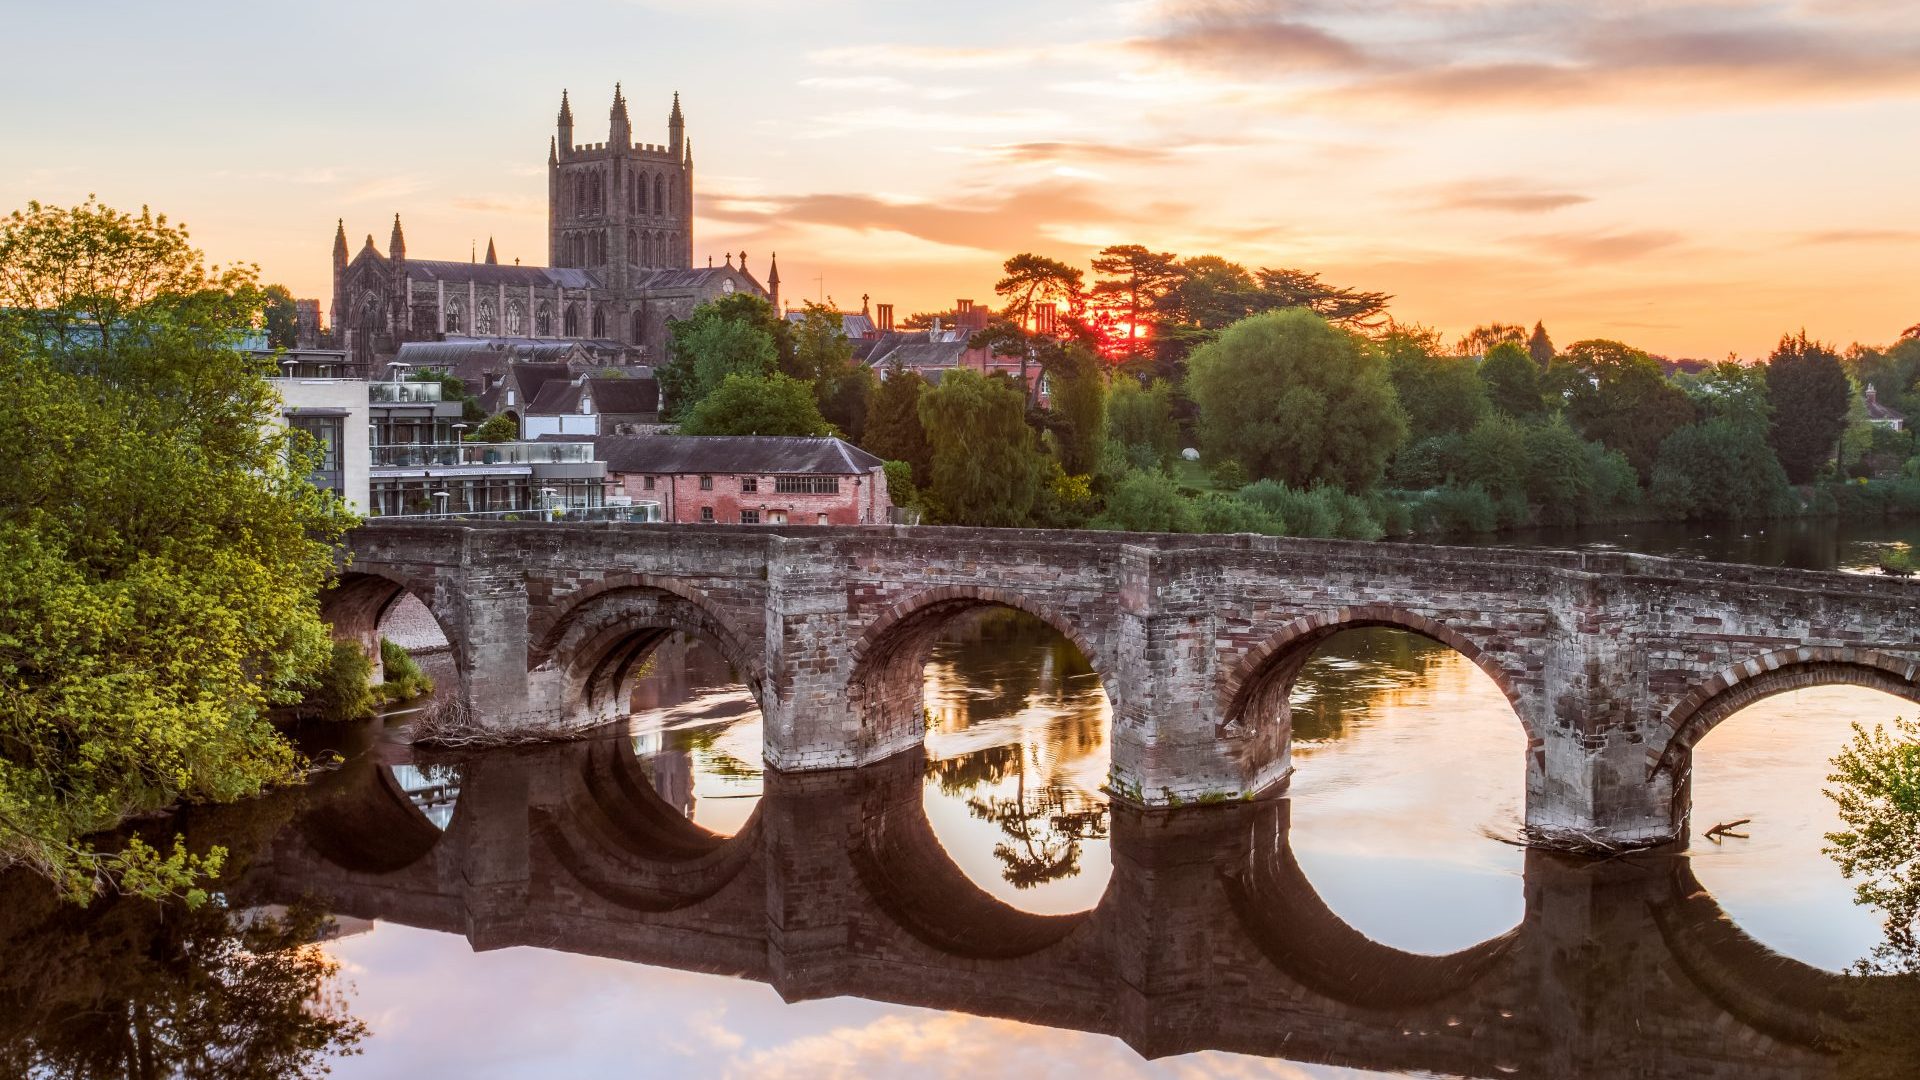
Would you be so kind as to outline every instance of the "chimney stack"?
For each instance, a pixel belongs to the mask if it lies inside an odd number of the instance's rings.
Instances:
[[[883,333],[891,333],[894,329],[894,306],[890,303],[884,303],[876,305],[877,321],[877,329]]]

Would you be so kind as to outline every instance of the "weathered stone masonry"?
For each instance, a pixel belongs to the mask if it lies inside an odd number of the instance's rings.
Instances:
[[[1873,577],[1740,567],[1635,556],[1259,538],[920,528],[834,529],[609,525],[369,525],[350,537],[351,562],[325,604],[338,634],[373,644],[382,610],[407,589],[425,600],[452,642],[461,699],[489,726],[594,724],[620,714],[620,690],[656,642],[676,630],[712,639],[762,702],[768,764],[802,772],[873,764],[922,741],[921,664],[947,619],[969,609],[1000,604],[1032,613],[1073,640],[1100,675],[1114,710],[1111,786],[1119,797],[1149,806],[1235,799],[1274,790],[1291,767],[1287,693],[1305,657],[1332,632],[1360,626],[1398,626],[1453,647],[1481,667],[1506,694],[1527,734],[1527,821],[1539,835],[1582,842],[1651,843],[1685,833],[1692,745],[1726,716],[1759,697],[1817,683],[1855,683],[1920,700],[1920,584]]]

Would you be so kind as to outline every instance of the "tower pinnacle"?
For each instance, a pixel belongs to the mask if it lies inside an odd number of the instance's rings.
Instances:
[[[491,236],[489,239],[489,246],[486,254],[485,263],[491,265],[497,265],[498,262],[494,240]]]
[[[401,261],[405,259],[405,244],[400,215],[396,213],[390,239],[389,258],[395,261]]]

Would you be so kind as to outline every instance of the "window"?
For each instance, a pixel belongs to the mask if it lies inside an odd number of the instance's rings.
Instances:
[[[631,339],[634,344],[644,344],[644,337],[645,323],[644,312],[636,311],[632,317],[632,330]]]
[[[585,216],[588,209],[587,177],[583,174],[576,178],[576,216]]]
[[[606,316],[603,308],[594,310],[592,318],[592,324],[593,338],[606,338]]]
[[[713,490],[713,478],[709,475],[702,475],[699,479],[699,489],[703,491],[709,491]]]
[[[643,478],[643,490],[650,491],[655,490],[656,484],[655,477],[650,475]]]
[[[516,300],[508,303],[506,314],[505,329],[506,334],[510,336],[518,336],[523,333],[524,325],[524,311],[520,302]]]
[[[494,332],[495,305],[491,299],[482,299],[477,305],[475,325],[477,333],[483,336],[491,336]]]
[[[785,511],[772,511],[769,515],[769,523],[775,525],[782,525],[787,524],[787,515]]]
[[[553,325],[552,310],[551,305],[543,300],[539,305],[537,311],[535,329],[536,336],[545,337],[552,336]]]
[[[819,513],[817,516],[817,524],[822,526],[829,525],[829,515],[826,513]]]
[[[565,337],[578,337],[580,332],[579,308],[577,304],[570,304],[566,309],[563,321],[563,331]]]
[[[345,495],[340,456],[344,420],[338,417],[290,416],[288,422],[292,428],[305,433],[313,439],[320,454],[320,458],[309,481],[317,488]]]
[[[757,485],[758,481],[758,477],[740,477],[740,491],[743,493],[757,493],[758,489]]]
[[[839,494],[839,478],[835,476],[776,476],[775,481],[775,492],[782,494]]]
[[[715,522],[714,511],[711,506],[703,506],[701,509],[701,522],[709,524]]]
[[[445,310],[445,322],[446,332],[455,334],[462,333],[464,324],[463,320],[464,314],[463,306],[458,299],[448,301]]]
[[[744,510],[740,511],[740,523],[744,525],[756,525],[760,524],[760,513],[758,509],[752,510]]]
[[[626,233],[626,259],[629,264],[638,265],[639,261],[639,251],[636,231],[630,228]]]
[[[637,211],[643,213],[648,212],[647,188],[648,178],[647,174],[642,173],[636,186],[638,196]]]

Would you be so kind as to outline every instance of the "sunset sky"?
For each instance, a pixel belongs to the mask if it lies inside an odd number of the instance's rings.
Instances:
[[[0,73],[1,207],[99,197],[126,208],[145,203],[187,222],[212,259],[253,261],[302,296],[330,297],[329,251],[336,217],[356,245],[401,212],[415,257],[459,258],[494,237],[504,260],[545,263],[546,151],[562,87],[572,91],[578,141],[602,141],[614,82],[624,83],[639,141],[663,141],[671,92],[681,91],[697,165],[696,261],[745,248],[758,275],[777,249],[788,297],[892,301],[901,314],[987,299],[1005,255],[1029,249],[1079,263],[1112,242],[1318,271],[1334,282],[1395,293],[1394,315],[1457,335],[1482,322],[1545,322],[1557,343],[1607,335],[1671,356],[1759,356],[1789,328],[1837,342],[1888,342],[1920,318],[1913,276],[1920,236],[1920,39],[1907,4],[1887,1],[1607,3],[1500,0],[1167,0],[919,5],[857,2],[526,2],[153,5],[112,0],[85,8],[4,0],[9,38],[46,47],[13,49]]]

